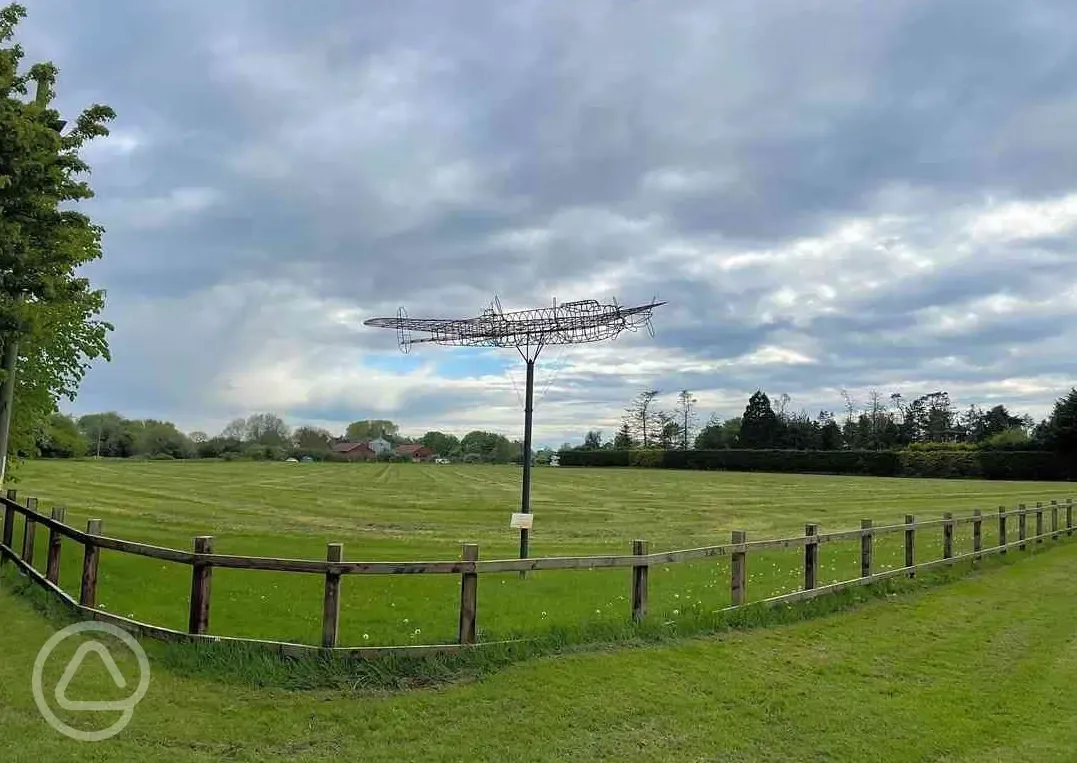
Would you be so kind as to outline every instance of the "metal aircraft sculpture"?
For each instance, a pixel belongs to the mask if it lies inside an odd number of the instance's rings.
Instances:
[[[651,320],[653,309],[666,303],[656,301],[635,307],[623,307],[615,303],[602,305],[596,300],[581,300],[543,308],[506,312],[502,310],[499,300],[495,299],[494,305],[473,318],[410,318],[402,307],[395,318],[370,318],[363,325],[396,329],[401,350],[407,354],[413,344],[424,343],[465,346],[516,347],[528,358],[534,359],[542,347],[600,341],[613,338],[625,330],[635,330],[644,325],[654,336]],[[419,338],[412,338],[412,332],[428,334]]]
[[[624,330],[635,331],[644,326],[654,336],[651,320],[653,309],[667,303],[655,301],[634,307],[623,307],[616,303],[602,304],[595,300],[572,301],[543,308],[504,312],[496,296],[493,305],[478,316],[470,318],[410,318],[402,307],[395,318],[369,318],[363,325],[396,330],[400,349],[407,354],[414,344],[427,343],[455,346],[496,347],[515,347],[526,362],[523,477],[520,514],[530,514],[531,458],[535,361],[543,348],[550,345],[566,345],[600,341],[614,338]],[[520,526],[520,559],[528,557],[529,523]],[[412,331],[425,336],[413,338]]]

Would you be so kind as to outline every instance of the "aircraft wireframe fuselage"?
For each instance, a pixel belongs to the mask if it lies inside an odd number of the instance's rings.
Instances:
[[[615,304],[601,304],[596,300],[591,299],[563,303],[549,307],[507,312],[502,311],[499,304],[485,310],[479,316],[459,319],[429,318],[409,318],[402,307],[395,318],[370,318],[363,325],[397,329],[400,348],[406,352],[412,343],[434,343],[447,345],[513,347],[570,344],[611,339],[623,331],[645,326],[653,333],[650,324],[652,310],[665,302],[653,302],[635,307],[625,307]],[[425,334],[420,338],[412,338],[411,332]]]

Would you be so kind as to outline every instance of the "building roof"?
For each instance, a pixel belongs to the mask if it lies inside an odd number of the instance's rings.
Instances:
[[[364,442],[354,443],[348,442],[332,443],[331,449],[335,452],[341,453],[348,452],[357,449],[364,448],[370,450],[369,446]]]
[[[415,453],[422,450],[433,452],[431,449],[420,444],[402,444],[396,448],[398,453]]]

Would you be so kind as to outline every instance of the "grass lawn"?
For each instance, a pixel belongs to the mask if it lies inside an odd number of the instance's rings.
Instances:
[[[1077,741],[1077,607],[1077,543],[1068,542],[1036,555],[1016,555],[944,586],[874,601],[849,612],[765,629],[741,631],[661,645],[545,657],[521,663],[475,681],[401,693],[362,694],[353,691],[261,689],[173,672],[156,659],[159,645],[151,644],[152,681],[129,726],[118,737],[92,745],[64,739],[44,723],[31,697],[30,676],[36,653],[54,629],[26,600],[0,584],[0,746],[4,761],[286,761],[668,761],[721,760],[759,763],[796,760],[976,763],[1072,761]],[[72,682],[68,697],[101,699],[101,687],[112,685],[99,662],[88,660]],[[78,643],[77,637],[64,642],[46,665],[45,687],[53,686]],[[129,652],[116,652],[122,672],[133,681],[138,671]],[[102,713],[101,727],[111,723],[116,714]]]
[[[19,496],[38,496],[42,508],[65,505],[71,525],[84,528],[87,518],[101,518],[107,535],[187,549],[195,535],[215,535],[216,552],[324,559],[326,542],[342,542],[348,560],[441,560],[458,558],[462,542],[479,542],[482,559],[515,557],[519,536],[507,526],[519,499],[520,468],[485,466],[184,462],[36,461],[20,467]],[[629,552],[633,538],[648,539],[653,551],[726,543],[736,528],[757,540],[801,533],[806,522],[819,522],[823,531],[856,528],[863,517],[884,525],[901,521],[906,513],[937,520],[945,510],[964,516],[977,507],[989,515],[999,506],[1067,498],[1077,492],[1068,484],[871,478],[625,469],[540,468],[534,474],[532,556]],[[479,637],[490,640],[626,621],[629,614],[630,573],[627,569],[535,572],[522,582],[516,574],[481,576],[479,586]],[[455,638],[459,577],[450,575],[345,577],[342,590],[341,645],[361,645],[452,642]],[[214,571],[210,633],[318,643],[323,581],[319,576],[237,570]],[[97,601],[107,610],[178,630],[187,627],[188,567],[103,551]],[[651,569],[651,616],[667,620],[716,609],[729,603],[729,561],[714,559]],[[801,554],[796,550],[752,555],[749,559],[749,601],[798,589],[801,583]],[[820,585],[858,576],[859,542],[822,546]],[[901,566],[901,535],[877,539],[877,567]],[[65,544],[61,584],[77,593],[81,549]],[[942,532],[924,530],[918,539],[919,559],[938,558]],[[970,526],[959,527],[956,552],[971,550]],[[996,523],[984,522],[984,545],[996,543]],[[38,532],[37,567],[44,566],[46,533]]]

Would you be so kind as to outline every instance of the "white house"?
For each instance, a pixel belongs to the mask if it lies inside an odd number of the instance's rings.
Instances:
[[[367,442],[366,445],[378,455],[392,451],[393,447],[390,442],[381,437],[378,437]]]

